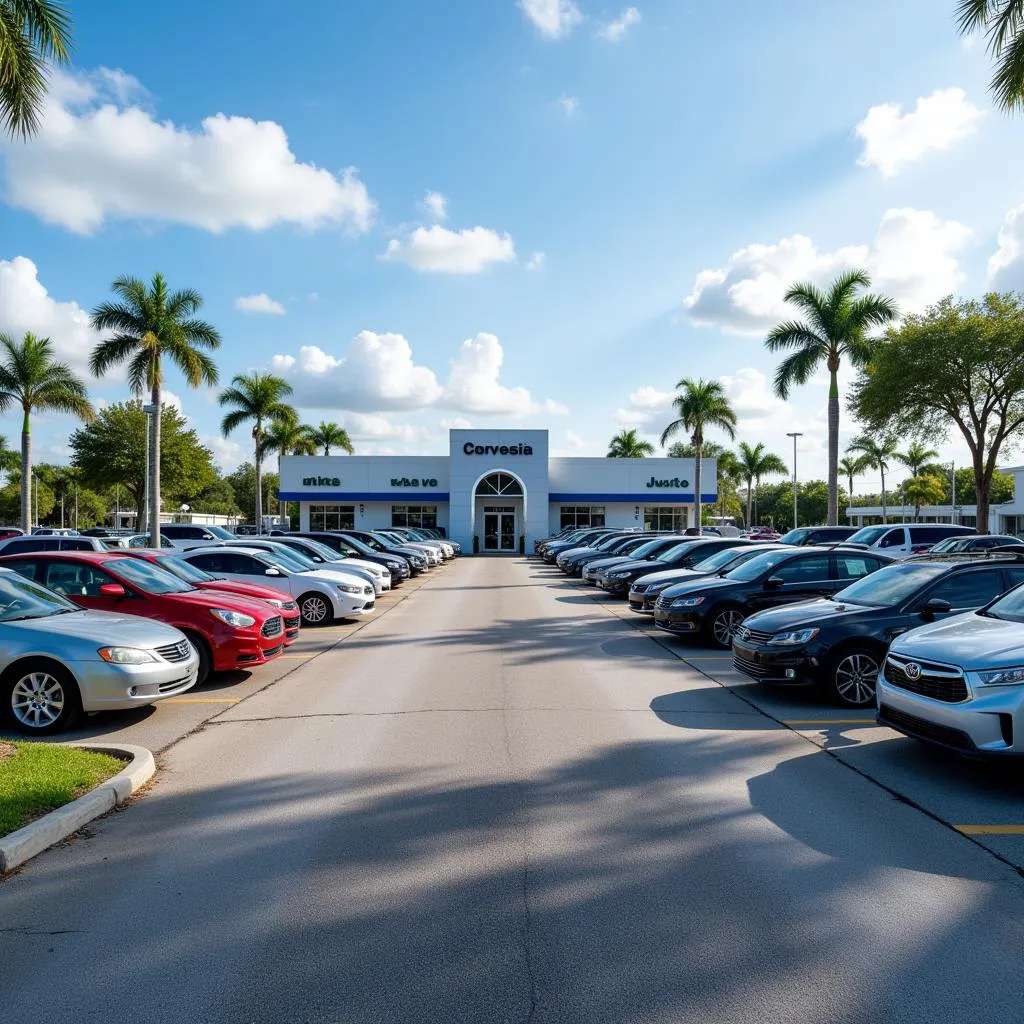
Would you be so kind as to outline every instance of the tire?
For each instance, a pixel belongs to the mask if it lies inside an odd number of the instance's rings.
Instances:
[[[32,736],[47,735],[69,729],[82,711],[80,694],[76,680],[62,665],[43,659],[35,659],[16,664],[6,672],[0,685],[1,700],[0,717],[21,733]]]
[[[720,649],[729,650],[731,645],[732,636],[736,629],[746,616],[745,611],[737,605],[732,604],[713,609],[706,622],[704,629],[704,636],[708,643]]]
[[[873,707],[875,702],[877,676],[883,659],[874,651],[867,647],[846,648],[837,654],[830,664],[828,680],[830,691],[837,703],[846,707],[856,708]]]
[[[300,598],[298,602],[303,625],[307,627],[324,625],[331,622],[333,618],[333,613],[327,598],[317,592],[310,592]]]
[[[208,680],[212,670],[212,658],[209,646],[204,637],[192,632],[187,632],[186,636],[198,654],[199,662],[196,686],[200,686]]]

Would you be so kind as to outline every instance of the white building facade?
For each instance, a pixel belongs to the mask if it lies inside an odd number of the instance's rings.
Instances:
[[[448,456],[288,456],[281,459],[280,498],[299,503],[301,530],[372,529],[401,526],[438,528],[469,551],[511,553],[567,526],[619,526],[625,528],[680,530],[694,524],[694,459],[551,458],[546,430],[450,430]],[[702,500],[709,505],[717,500],[717,467],[714,459],[702,462]]]

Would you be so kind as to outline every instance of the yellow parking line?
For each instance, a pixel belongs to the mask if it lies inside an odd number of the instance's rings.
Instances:
[[[874,718],[849,718],[847,719],[815,719],[793,720],[783,720],[783,724],[789,726],[815,726],[838,725],[854,724],[867,725],[873,725],[877,724]]]
[[[960,824],[952,827],[966,835],[1024,835],[1024,825],[1019,824],[1013,825],[974,825]]]
[[[162,703],[238,703],[242,698],[201,697],[195,697],[189,698],[179,697],[177,698],[168,698]]]

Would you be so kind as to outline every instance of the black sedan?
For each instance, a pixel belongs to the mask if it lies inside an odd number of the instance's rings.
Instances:
[[[287,537],[302,538],[317,541],[335,551],[342,557],[351,557],[374,562],[388,569],[392,576],[392,584],[409,579],[411,574],[410,564],[406,558],[397,554],[392,554],[372,548],[363,542],[334,533],[323,531],[310,531],[306,532],[284,533],[279,535],[283,541]]]
[[[730,648],[734,632],[744,619],[756,612],[800,601],[829,596],[892,561],[888,556],[860,550],[798,547],[768,551],[744,563],[724,576],[673,586],[663,592],[655,607],[655,622],[661,629],[677,634],[702,637],[710,644],[725,649]]]
[[[597,577],[596,582],[601,589],[614,594],[626,594],[635,580],[644,575],[669,569],[689,568],[698,562],[723,549],[747,545],[747,541],[740,538],[695,537],[683,540],[651,560],[631,561],[612,566]]]
[[[752,615],[736,630],[732,642],[735,669],[765,684],[824,684],[830,696],[844,706],[874,706],[877,674],[891,640],[910,629],[949,615],[975,610],[1024,580],[1024,564],[1014,556],[979,555],[977,559],[924,557],[893,563],[837,592],[831,599],[811,601]],[[841,558],[862,557],[844,553]]]

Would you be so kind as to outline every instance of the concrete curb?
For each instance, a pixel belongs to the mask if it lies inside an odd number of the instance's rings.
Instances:
[[[128,755],[130,760],[126,767],[114,776],[79,798],[43,816],[0,840],[0,875],[10,871],[72,834],[94,819],[106,813],[125,800],[155,775],[156,766],[152,753],[146,748],[125,743],[109,744],[82,742],[66,744],[92,752],[114,755]]]

